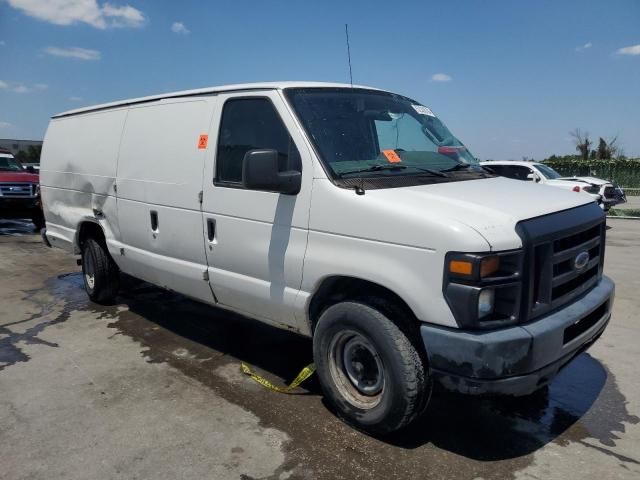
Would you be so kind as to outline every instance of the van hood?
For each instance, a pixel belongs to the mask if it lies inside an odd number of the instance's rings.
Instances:
[[[376,200],[403,208],[427,210],[429,215],[442,217],[442,221],[452,220],[465,224],[479,233],[489,244],[492,250],[520,248],[521,241],[515,230],[516,224],[523,220],[541,216],[577,207],[593,202],[593,198],[587,194],[499,177],[493,178],[389,189],[367,190],[366,195],[376,196]]]
[[[18,182],[33,183],[39,183],[39,175],[27,172],[5,171],[0,170],[0,182],[13,182],[20,183]]]

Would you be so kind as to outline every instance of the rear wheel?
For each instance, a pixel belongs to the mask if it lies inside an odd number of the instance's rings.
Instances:
[[[82,257],[82,270],[85,288],[86,291],[91,300],[100,304],[110,304],[114,299],[119,288],[119,269],[106,249],[106,246],[92,238],[88,238],[83,242]]]
[[[386,434],[404,427],[420,415],[428,402],[431,386],[425,366],[419,353],[407,335],[380,310],[367,304],[353,301],[339,303],[328,308],[319,318],[314,334],[314,357],[320,381],[326,398],[335,409],[340,418],[360,429],[375,434]]]

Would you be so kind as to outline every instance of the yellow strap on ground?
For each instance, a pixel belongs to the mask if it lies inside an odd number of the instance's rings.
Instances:
[[[245,363],[241,363],[241,371],[251,377],[255,381],[270,390],[281,393],[290,393],[315,372],[315,364],[310,364],[303,368],[294,380],[286,387],[280,387],[273,384],[264,378],[253,372]]]

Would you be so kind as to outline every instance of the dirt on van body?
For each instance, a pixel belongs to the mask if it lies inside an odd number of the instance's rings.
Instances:
[[[27,222],[0,222],[0,479],[30,478],[277,479],[525,478],[566,479],[638,478],[640,474],[640,390],[637,367],[640,357],[640,327],[636,313],[640,308],[640,222],[610,220],[605,272],[617,282],[613,319],[599,343],[564,369],[547,391],[526,399],[475,399],[436,392],[426,416],[407,430],[382,439],[372,438],[343,424],[327,408],[316,380],[312,378],[292,396],[267,391],[239,371],[242,360],[273,381],[284,385],[312,360],[310,340],[219,309],[209,307],[141,282],[127,279],[116,304],[105,308],[89,302],[74,258],[61,251],[46,248]]]

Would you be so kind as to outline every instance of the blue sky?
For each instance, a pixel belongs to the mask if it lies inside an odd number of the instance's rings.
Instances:
[[[343,25],[349,23],[354,82],[384,88],[409,96],[432,108],[477,157],[499,159],[529,157],[541,159],[553,153],[566,154],[574,152],[569,131],[579,127],[597,138],[617,135],[627,156],[640,156],[640,2],[635,0],[603,1],[371,1],[263,1],[91,0],[0,0],[0,138],[42,138],[51,114],[86,105],[168,91],[231,83],[276,80],[349,81]]]

